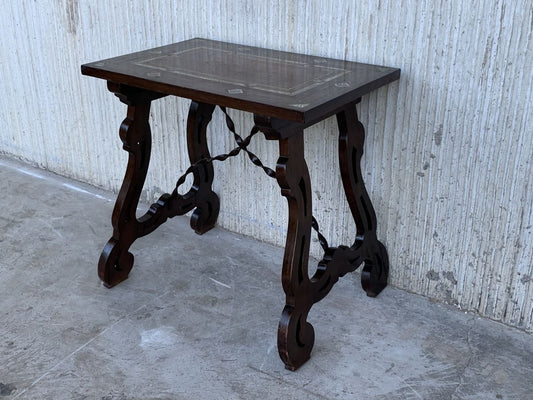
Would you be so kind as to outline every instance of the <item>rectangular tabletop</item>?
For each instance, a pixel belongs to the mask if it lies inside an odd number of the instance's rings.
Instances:
[[[245,46],[197,38],[182,42],[83,65],[81,73],[88,75],[161,93],[175,95],[203,102],[226,106],[263,115],[297,122],[306,123],[320,119],[346,104],[379,87],[399,78],[399,69]]]

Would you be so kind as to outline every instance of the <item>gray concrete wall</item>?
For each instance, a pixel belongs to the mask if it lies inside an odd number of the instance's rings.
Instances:
[[[531,0],[453,1],[448,2],[391,0],[371,1],[270,1],[158,0],[138,2],[122,0],[7,0],[0,11],[0,151],[64,175],[118,191],[127,158],[118,138],[118,127],[125,114],[125,108],[106,90],[104,82],[80,76],[79,64],[197,36],[402,68],[401,80],[362,99],[360,114],[367,131],[363,173],[379,218],[379,235],[388,247],[391,260],[391,284],[467,309],[533,333],[533,100],[532,96],[533,68],[533,5]],[[283,245],[287,206],[274,183],[242,158],[217,166],[217,188],[223,204],[219,222],[223,227],[279,245]],[[354,233],[338,176],[330,174],[336,169],[336,127],[333,118],[308,129],[306,147],[314,188],[314,212],[331,244],[351,243]],[[144,195],[149,200],[170,189],[186,165],[184,131],[188,100],[164,99],[155,102],[151,116],[154,139],[153,159]],[[219,114],[210,128],[210,141],[214,153],[227,151],[233,145]],[[251,145],[267,165],[275,166],[277,147],[259,139]],[[251,128],[250,115],[233,112],[241,133]],[[320,256],[319,248],[314,242],[313,255]]]

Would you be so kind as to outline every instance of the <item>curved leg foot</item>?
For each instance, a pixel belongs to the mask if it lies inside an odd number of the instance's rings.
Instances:
[[[369,297],[376,297],[387,285],[389,269],[389,262],[387,250],[381,242],[377,241],[377,248],[371,252],[369,256],[365,260],[365,264],[361,276],[361,283],[363,288]]]
[[[101,254],[98,265],[98,273],[99,277],[103,282],[106,287],[110,288],[127,279],[129,273],[133,266],[134,257],[129,251],[121,251],[119,242],[112,237],[105,246]]]
[[[196,208],[191,218],[191,226],[197,234],[202,234],[213,228],[217,220],[219,212],[220,206],[218,195],[212,191],[212,185],[214,177],[214,171],[212,163],[200,165],[194,172],[194,177],[193,190],[195,193],[195,200]],[[199,103],[192,101],[190,106],[187,125],[187,142],[190,162],[193,164],[204,158],[210,157],[206,135],[207,127],[211,119],[215,106],[210,104],[203,103]]]
[[[220,207],[220,203],[218,195],[212,192],[203,198],[201,202],[194,211],[190,222],[191,228],[198,234],[202,234],[210,230],[215,226],[218,216]]]
[[[278,329],[278,350],[280,357],[285,364],[286,368],[293,371],[297,369],[305,363],[310,358],[310,354],[314,343],[314,330],[311,324],[306,321],[308,310],[302,311],[297,311],[293,306],[286,305],[282,313]]]

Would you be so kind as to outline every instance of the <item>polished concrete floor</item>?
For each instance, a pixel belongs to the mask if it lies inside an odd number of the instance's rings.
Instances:
[[[283,250],[218,228],[198,237],[189,229],[187,218],[177,217],[134,244],[135,264],[129,279],[111,290],[104,288],[96,275],[96,265],[101,249],[111,234],[110,219],[114,198],[113,194],[33,168],[6,158],[0,160],[0,399],[86,399],[109,400],[218,399],[496,399],[533,400],[533,336],[517,330],[391,287],[374,300],[365,296],[354,273],[343,278],[323,301],[314,306],[308,319],[315,326],[316,340],[311,360],[296,372],[285,371],[276,351],[277,321],[284,304],[279,275]]]

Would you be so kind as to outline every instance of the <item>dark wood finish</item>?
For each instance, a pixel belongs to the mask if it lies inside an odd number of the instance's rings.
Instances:
[[[269,125],[259,125],[260,120],[256,117],[256,124],[265,134],[268,139],[275,139],[279,137],[287,137],[279,141],[279,150],[280,154],[276,169],[276,176],[281,190],[281,194],[287,198],[289,208],[288,227],[282,270],[282,285],[286,295],[286,303],[281,316],[278,328],[278,353],[288,369],[295,370],[308,360],[314,343],[314,330],[311,324],[307,322],[307,315],[314,302],[314,292],[316,288],[309,277],[308,268],[308,262],[311,233],[312,205],[311,185],[308,169],[304,158],[303,145],[303,130],[297,126],[290,126],[289,130],[299,134],[288,135],[282,132],[276,132],[274,121],[269,120]]]
[[[388,256],[385,246],[377,240],[376,232],[377,222],[375,211],[364,185],[360,164],[363,151],[365,134],[363,124],[358,120],[355,103],[348,105],[336,115],[339,129],[339,161],[344,190],[357,230],[356,237],[353,244],[349,250],[345,249],[343,251],[351,252],[350,263],[357,268],[362,260],[365,264],[361,276],[361,283],[368,296],[375,297],[382,291],[387,284],[389,265]]]
[[[287,198],[289,210],[289,219],[282,273],[282,283],[286,296],[286,304],[283,310],[278,329],[278,351],[287,368],[294,371],[308,360],[314,343],[314,329],[307,320],[307,316],[312,306],[326,296],[341,276],[354,271],[364,263],[361,279],[362,285],[368,296],[375,297],[386,287],[388,276],[388,257],[385,247],[377,240],[376,233],[377,222],[375,213],[363,181],[360,165],[364,144],[364,129],[357,117],[355,103],[348,103],[337,115],[339,130],[339,161],[341,175],[346,196],[357,230],[356,237],[351,247],[344,246],[328,248],[314,275],[309,277],[308,267],[312,214],[312,196],[309,174],[304,157],[303,130],[302,126],[297,124],[287,124],[275,119],[256,116],[255,123],[268,139],[279,141],[280,157],[277,164],[276,174],[282,195]]]
[[[213,192],[211,188],[214,177],[214,172],[212,164],[200,164],[195,170],[193,186],[191,190],[196,200],[195,204],[196,208],[191,218],[191,226],[197,234],[202,234],[214,227],[219,213],[220,203],[217,194]],[[210,157],[206,136],[207,127],[211,119],[215,106],[203,103],[197,103],[193,101],[190,107],[187,124],[187,139],[189,158],[192,165],[202,159]]]
[[[252,162],[278,181],[283,196],[287,198],[289,213],[288,228],[282,270],[282,283],[286,298],[278,329],[278,351],[287,369],[296,370],[309,359],[314,342],[314,329],[307,319],[311,307],[327,295],[339,278],[365,264],[360,279],[368,296],[376,296],[386,287],[389,267],[387,251],[376,235],[376,215],[364,184],[360,166],[364,142],[364,129],[357,116],[356,105],[362,95],[400,77],[398,69],[342,61],[236,45],[202,39],[188,41],[81,66],[82,73],[108,80],[108,88],[128,106],[127,116],[120,127],[120,136],[129,155],[127,170],[112,216],[113,235],[104,248],[99,263],[98,272],[105,285],[111,287],[127,278],[133,264],[133,255],[128,251],[135,239],[150,233],[168,219],[192,210],[191,227],[200,235],[215,226],[219,211],[219,198],[212,190],[214,174],[207,143],[206,130],[216,105],[240,109],[254,113],[254,134],[260,130],[268,140],[277,140],[279,144],[279,157],[275,173],[260,162],[254,154],[245,149]],[[339,166],[345,193],[357,230],[352,246],[328,247],[324,239],[325,254],[313,276],[309,276],[308,264],[311,229],[313,225],[311,185],[304,154],[303,133],[305,128],[332,115],[336,115],[339,129]],[[168,95],[176,95],[192,99],[187,124],[187,144],[194,180],[192,188],[182,196],[176,190],[164,195],[140,218],[136,218],[136,211],[149,164],[151,143],[149,121],[150,104],[153,100]],[[242,150],[244,141],[235,131],[233,123],[226,114],[229,129],[240,143],[238,149],[215,158],[221,160]]]
[[[139,224],[136,218],[136,209],[144,183],[149,164],[151,147],[151,134],[148,122],[151,101],[159,96],[157,94],[133,88],[110,83],[108,87],[110,91],[114,92],[120,100],[128,106],[126,119],[122,122],[119,134],[123,143],[123,147],[129,154],[127,169],[114,209],[112,217],[113,235],[104,248],[99,260],[98,269],[99,276],[107,287],[111,287],[126,279],[133,265],[134,257],[127,251],[138,235]]]
[[[170,194],[163,194],[144,215],[137,219],[136,212],[149,165],[151,146],[151,136],[149,122],[150,101],[162,96],[160,94],[138,89],[123,85],[109,84],[109,89],[128,105],[127,118],[121,123],[120,136],[124,144],[124,149],[129,152],[127,171],[116,202],[112,217],[113,235],[106,244],[101,254],[98,266],[99,277],[107,287],[112,287],[126,279],[133,266],[134,257],[128,250],[135,240],[152,232],[169,218],[186,213],[194,209],[191,219],[191,227],[199,234],[205,233],[215,225],[219,210],[219,198],[211,189],[214,174],[211,164],[194,170],[194,181],[190,191],[181,196],[176,189]],[[206,139],[206,129],[215,106],[191,102],[187,128],[188,149],[191,162],[195,162],[204,157],[209,157]]]
[[[399,78],[399,69],[258,48],[197,38],[174,44],[83,65],[81,73],[88,75],[157,92],[189,98],[195,101],[225,106],[254,113],[302,123],[308,125],[334,113],[339,107],[381,86]]]

